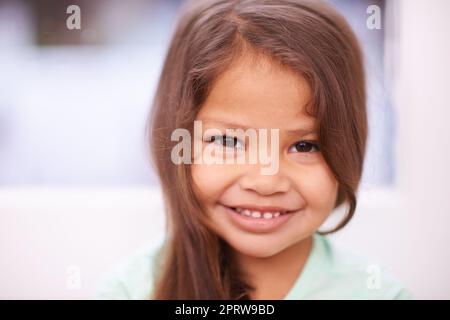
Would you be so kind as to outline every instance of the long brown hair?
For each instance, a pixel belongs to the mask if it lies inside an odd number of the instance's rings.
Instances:
[[[151,112],[148,131],[153,163],[159,176],[164,197],[168,224],[165,255],[152,297],[156,299],[248,299],[251,287],[243,281],[231,258],[226,243],[205,226],[205,209],[194,194],[194,186],[190,172],[190,166],[186,164],[177,165],[171,162],[171,150],[175,143],[171,141],[171,134],[175,128],[185,128],[192,133],[193,122],[215,79],[240,55],[250,51],[267,56],[303,76],[308,82],[312,90],[313,100],[307,112],[317,119],[319,140],[322,154],[339,184],[336,206],[346,202],[348,206],[348,213],[343,221],[328,233],[341,229],[353,216],[356,206],[356,193],[362,172],[367,132],[365,97],[365,81],[361,49],[353,32],[343,17],[330,7],[318,1],[292,0],[198,0],[187,3],[183,8],[167,53]]]

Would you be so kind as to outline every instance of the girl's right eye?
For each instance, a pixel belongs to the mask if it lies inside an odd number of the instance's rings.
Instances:
[[[206,142],[214,143],[227,148],[236,148],[243,149],[245,144],[236,137],[224,135],[216,135],[210,137],[206,139]]]

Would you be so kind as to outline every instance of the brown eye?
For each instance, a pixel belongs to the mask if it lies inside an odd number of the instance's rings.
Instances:
[[[319,150],[318,145],[315,143],[308,141],[300,141],[296,143],[288,150],[291,152],[295,152],[306,153],[315,152]]]
[[[222,135],[224,136],[217,135],[215,136],[210,137],[209,142],[212,142],[225,147],[228,148],[243,148],[243,144],[237,137]]]

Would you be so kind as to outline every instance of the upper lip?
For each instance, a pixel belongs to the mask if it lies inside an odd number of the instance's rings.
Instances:
[[[279,206],[261,206],[245,204],[241,204],[243,205],[224,205],[230,208],[237,208],[246,209],[252,211],[258,211],[262,213],[267,212],[291,212],[299,210],[297,209],[289,209]]]

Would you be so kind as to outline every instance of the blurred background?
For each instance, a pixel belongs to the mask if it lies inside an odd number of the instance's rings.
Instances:
[[[164,214],[157,180],[150,166],[144,132],[149,110],[181,0],[0,0],[0,298],[74,299],[89,298],[104,273],[138,249],[150,245],[164,236]],[[445,96],[450,66],[449,22],[445,14],[450,11],[450,2],[443,0],[357,0],[331,0],[332,4],[345,15],[357,34],[364,49],[368,83],[369,139],[363,180],[359,196],[359,206],[353,220],[343,231],[331,236],[337,243],[372,259],[392,273],[419,298],[450,298],[450,235],[447,231],[450,221],[448,190],[450,154],[447,126],[450,110]],[[81,29],[69,29],[67,8],[75,3],[80,9]]]

